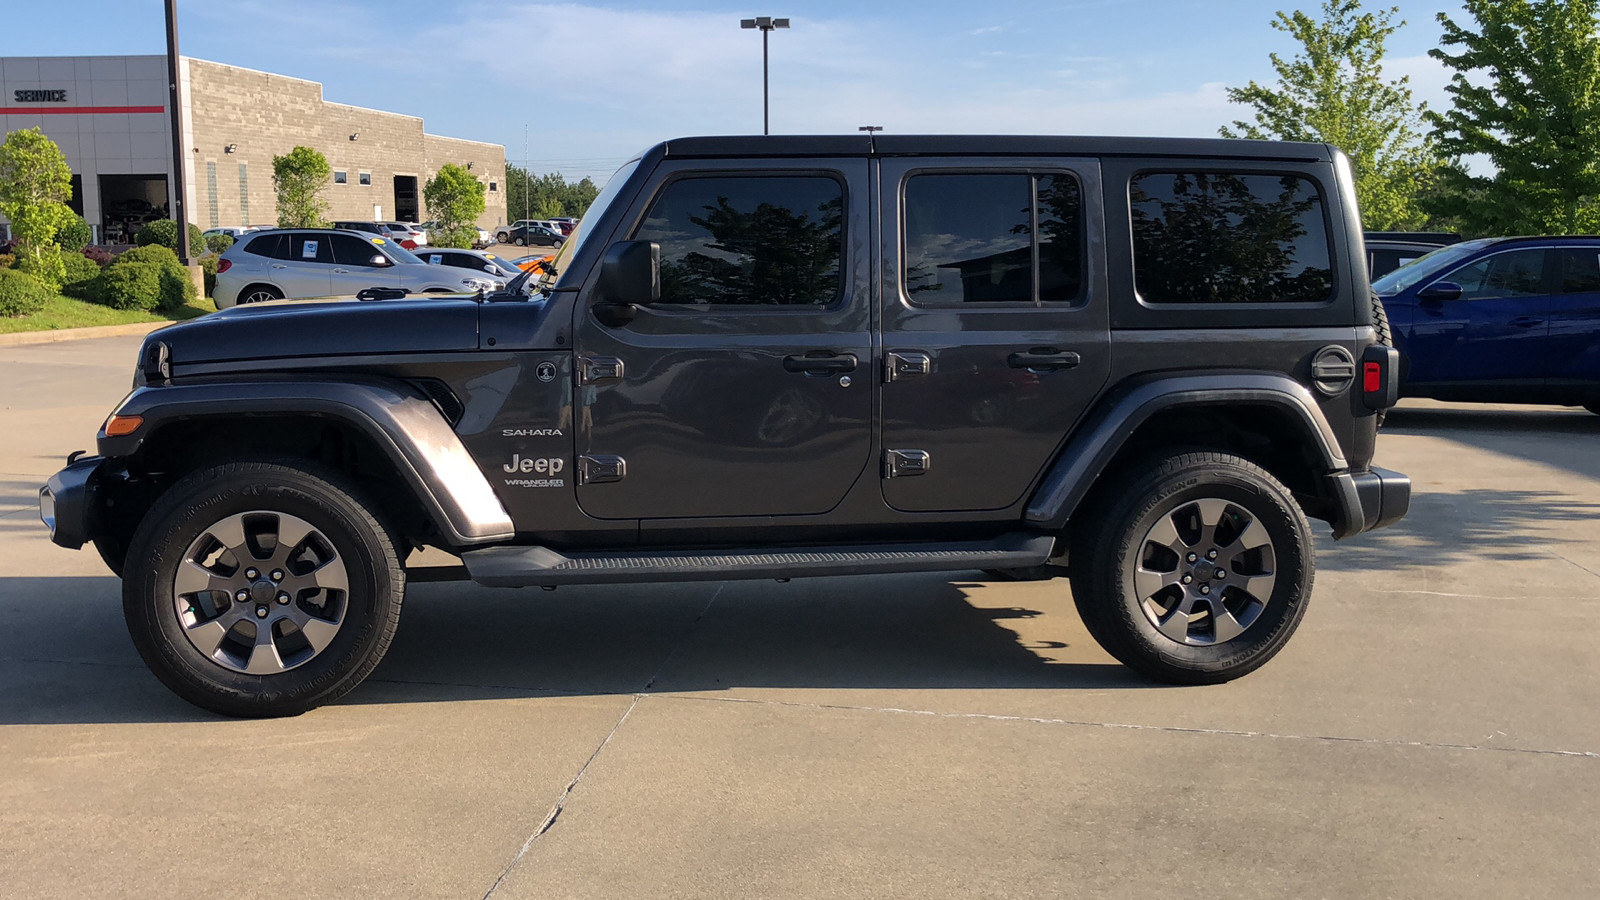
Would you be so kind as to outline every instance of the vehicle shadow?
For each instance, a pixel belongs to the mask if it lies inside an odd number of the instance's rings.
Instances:
[[[1160,687],[1109,661],[1080,629],[1066,579],[1024,587],[1049,599],[1050,612],[1012,606],[987,607],[971,598],[996,595],[982,584],[941,573],[771,582],[564,588],[554,592],[488,589],[468,584],[418,584],[410,590],[398,635],[385,661],[343,705],[762,688],[1027,689],[1144,689]],[[0,579],[0,725],[26,723],[185,722],[215,719],[174,697],[148,672],[135,654],[121,619],[119,581],[109,577]],[[1029,621],[1027,642],[1014,629],[1019,621]]]
[[[1600,439],[1600,417],[1581,409],[1538,407],[1511,409],[1500,407],[1462,405],[1449,407],[1397,407],[1389,413],[1384,429],[1385,433],[1424,435],[1443,438],[1538,463],[1559,467],[1585,477],[1600,479],[1600,456],[1591,440],[1573,440],[1574,435]]]

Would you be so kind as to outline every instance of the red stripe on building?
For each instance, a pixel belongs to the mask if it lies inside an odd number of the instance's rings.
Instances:
[[[66,114],[127,114],[164,113],[165,106],[94,106],[92,107],[0,107],[0,115],[43,115]]]

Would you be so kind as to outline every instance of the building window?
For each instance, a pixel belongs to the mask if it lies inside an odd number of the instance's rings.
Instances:
[[[371,174],[367,172],[361,172],[359,175],[359,185],[371,185]]]
[[[490,180],[488,187],[488,192],[497,192],[497,182]]]
[[[1323,199],[1315,182],[1294,174],[1247,174],[1223,172],[1144,173],[1131,180],[1130,197],[1136,290],[1146,303],[1325,302],[1334,288]]]
[[[347,184],[347,173],[344,171],[335,171],[333,174],[333,180],[335,184]]]

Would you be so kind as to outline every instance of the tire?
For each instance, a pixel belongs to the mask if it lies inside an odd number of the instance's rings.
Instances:
[[[515,246],[521,247],[526,246],[526,239],[521,237],[515,238]]]
[[[1395,346],[1392,339],[1392,333],[1386,310],[1381,298],[1376,292],[1369,292],[1372,314],[1372,319],[1378,342],[1388,346]],[[1388,409],[1376,412],[1377,424],[1380,429],[1386,421]]]
[[[236,305],[242,305],[284,299],[284,294],[280,290],[268,285],[253,285],[240,292],[236,301]]]
[[[198,471],[182,479],[157,500],[135,533],[129,551],[123,582],[124,614],[136,649],[158,679],[180,697],[204,709],[231,717],[270,717],[296,715],[341,697],[367,677],[384,655],[393,639],[405,589],[405,575],[390,532],[370,511],[376,509],[343,474],[300,460],[229,462]],[[286,547],[277,545],[285,533],[296,540]]]
[[[1229,454],[1207,451],[1181,454],[1135,466],[1097,493],[1105,513],[1080,530],[1071,556],[1072,590],[1077,608],[1092,637],[1113,657],[1148,678],[1171,684],[1217,684],[1245,675],[1269,661],[1287,642],[1304,615],[1313,582],[1313,540],[1306,518],[1286,487],[1258,465]],[[1213,613],[1211,597],[1219,598],[1226,618]],[[1218,551],[1215,560],[1207,560],[1208,549]]]

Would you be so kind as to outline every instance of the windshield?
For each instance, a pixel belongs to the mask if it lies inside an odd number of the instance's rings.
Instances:
[[[543,266],[537,284],[539,290],[552,286],[573,256],[585,242],[588,233],[583,223],[598,222],[640,163],[640,159],[635,159],[621,166],[612,176],[585,212],[582,218],[556,253],[553,261]]]
[[[1439,248],[1407,263],[1374,281],[1372,287],[1381,296],[1393,296],[1452,268],[1455,264],[1480,250],[1490,242],[1486,238]]]
[[[407,264],[426,264],[424,261],[396,243],[380,238],[373,238],[372,242],[383,249],[396,263]]]

